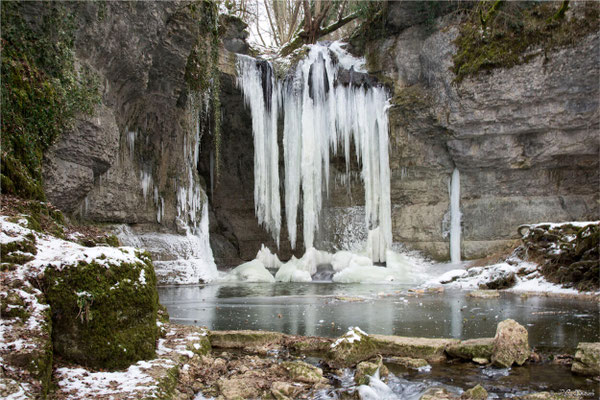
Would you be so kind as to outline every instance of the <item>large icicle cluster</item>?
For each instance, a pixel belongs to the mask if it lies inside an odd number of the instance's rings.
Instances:
[[[282,84],[277,83],[269,63],[242,56],[238,60],[239,83],[252,115],[255,150],[255,205],[258,218],[278,241],[281,226],[280,209],[277,134],[277,118],[279,97],[284,116],[283,138],[285,169],[285,206],[288,231],[292,247],[296,243],[297,211],[302,202],[304,246],[307,250],[313,247],[323,201],[323,193],[328,190],[330,153],[343,149],[348,171],[351,147],[355,147],[357,160],[362,164],[362,176],[365,187],[366,224],[370,231],[369,248],[373,250],[371,256],[374,261],[385,261],[386,250],[391,244],[390,175],[388,153],[388,99],[384,88],[353,84],[338,84],[338,74],[342,67],[351,74],[361,69],[362,61],[346,53],[337,42],[328,46],[320,44],[312,45],[306,58],[300,62]]]
[[[238,76],[243,88],[245,103],[250,108],[252,116],[252,127],[254,142],[254,175],[255,183],[254,190],[255,212],[259,221],[273,236],[279,246],[281,220],[281,212],[279,188],[279,170],[278,166],[279,156],[277,137],[277,121],[279,105],[279,85],[274,76],[271,64],[265,61],[258,61],[250,57],[240,55],[238,60]]]

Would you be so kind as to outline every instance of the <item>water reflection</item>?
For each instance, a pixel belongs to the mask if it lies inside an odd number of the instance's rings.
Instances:
[[[411,336],[468,338],[493,336],[498,322],[511,317],[528,328],[531,345],[539,348],[572,349],[581,341],[599,341],[599,304],[594,302],[560,298],[540,297],[523,298],[516,294],[504,293],[498,299],[480,299],[468,298],[463,291],[448,291],[444,293],[410,297],[400,285],[386,285],[313,283],[289,283],[267,284],[230,283],[185,287],[159,287],[160,300],[167,308],[174,322],[207,326],[211,329],[255,329],[281,331],[286,333],[335,337],[345,332],[349,326],[359,326],[369,333],[390,334]]]

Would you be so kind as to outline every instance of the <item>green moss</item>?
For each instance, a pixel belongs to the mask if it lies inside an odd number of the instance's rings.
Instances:
[[[164,378],[160,379],[158,383],[158,390],[147,397],[144,397],[143,400],[157,399],[160,400],[169,400],[173,399],[177,385],[179,376],[179,365],[176,365],[168,370]]]
[[[133,264],[127,263],[106,266],[94,261],[90,263],[81,262],[76,266],[67,266],[60,270],[53,267],[47,268],[44,280],[45,292],[52,311],[54,350],[59,354],[71,361],[91,367],[113,369],[123,368],[138,360],[152,358],[155,353],[155,343],[158,332],[156,324],[158,300],[154,270],[149,258],[139,253],[144,261]],[[142,270],[146,281],[144,285],[139,282]]]
[[[17,264],[22,265],[34,258],[33,255],[37,254],[35,235],[29,234],[22,240],[5,243],[0,243],[0,258],[3,263]]]
[[[1,2],[2,46],[1,90],[2,106],[1,136],[2,140],[2,161],[0,169],[2,192],[40,200],[45,198],[41,184],[41,167],[43,154],[63,131],[71,127],[77,113],[91,113],[94,106],[100,99],[98,78],[86,68],[76,69],[73,49],[75,25],[72,17],[59,2],[47,2],[47,11],[31,23],[26,21],[22,14],[23,2]]]
[[[195,45],[188,58],[185,74],[185,78],[190,94],[192,112],[198,114],[201,122],[205,125],[211,126],[213,144],[215,152],[215,158],[216,176],[219,177],[221,160],[221,116],[219,59],[220,39],[218,4],[214,1],[202,0],[191,3],[189,7],[193,17],[198,21],[198,37]],[[202,99],[206,95],[210,95],[210,115],[205,115]]]
[[[531,3],[527,2],[504,2],[498,10],[498,2],[480,1],[469,14],[465,22],[461,25],[458,37],[455,42],[457,51],[453,58],[453,69],[458,83],[467,76],[472,76],[482,71],[497,68],[507,68],[527,62],[536,54],[530,51],[536,48],[541,48],[545,54],[555,48],[573,45],[586,36],[597,31],[600,27],[600,15],[598,3],[586,2],[583,6],[583,16],[569,20],[555,16],[559,10],[554,2]]]
[[[60,238],[64,238],[65,220],[63,214],[48,203],[35,200],[25,200],[23,201],[19,201],[16,206],[16,211],[23,214],[28,223],[27,228],[40,232],[46,233]]]

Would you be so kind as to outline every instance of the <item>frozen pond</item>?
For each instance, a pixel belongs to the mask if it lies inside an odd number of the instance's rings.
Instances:
[[[523,296],[513,293],[500,293],[500,298],[490,299],[469,298],[466,291],[448,290],[442,293],[416,294],[408,292],[407,287],[387,284],[343,284],[314,282],[310,283],[217,283],[198,286],[164,287],[159,288],[160,302],[166,306],[173,322],[206,326],[213,330],[246,329],[269,330],[302,335],[336,337],[346,332],[349,326],[357,326],[369,333],[438,338],[447,337],[462,339],[494,336],[497,323],[509,317],[528,328],[530,345],[540,350],[571,351],[581,342],[600,341],[598,302],[567,298],[535,296]]]

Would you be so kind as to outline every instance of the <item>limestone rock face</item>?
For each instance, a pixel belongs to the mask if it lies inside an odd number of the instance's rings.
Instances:
[[[600,376],[600,343],[596,342],[594,343],[579,343],[577,349],[572,367],[573,372],[578,374],[592,376]]]
[[[509,319],[498,323],[497,330],[492,351],[491,361],[495,366],[506,368],[510,367],[514,364],[523,365],[528,358],[530,353],[527,329],[512,319]]]
[[[528,63],[507,69],[497,69],[468,78],[457,84],[451,71],[459,20],[456,13],[437,18],[433,25],[420,24],[419,10],[405,2],[391,2],[387,23],[394,34],[362,44],[357,44],[356,53],[366,54],[368,69],[390,85],[392,96],[390,114],[390,155],[393,231],[394,239],[441,259],[448,259],[449,198],[448,185],[453,169],[458,168],[461,174],[462,258],[477,258],[513,245],[518,237],[515,228],[521,224],[547,221],[598,220],[599,134],[599,34],[593,34],[568,47],[545,54],[538,52]],[[344,188],[334,189],[332,205],[347,208],[361,204],[364,195],[353,190],[351,199]]]

